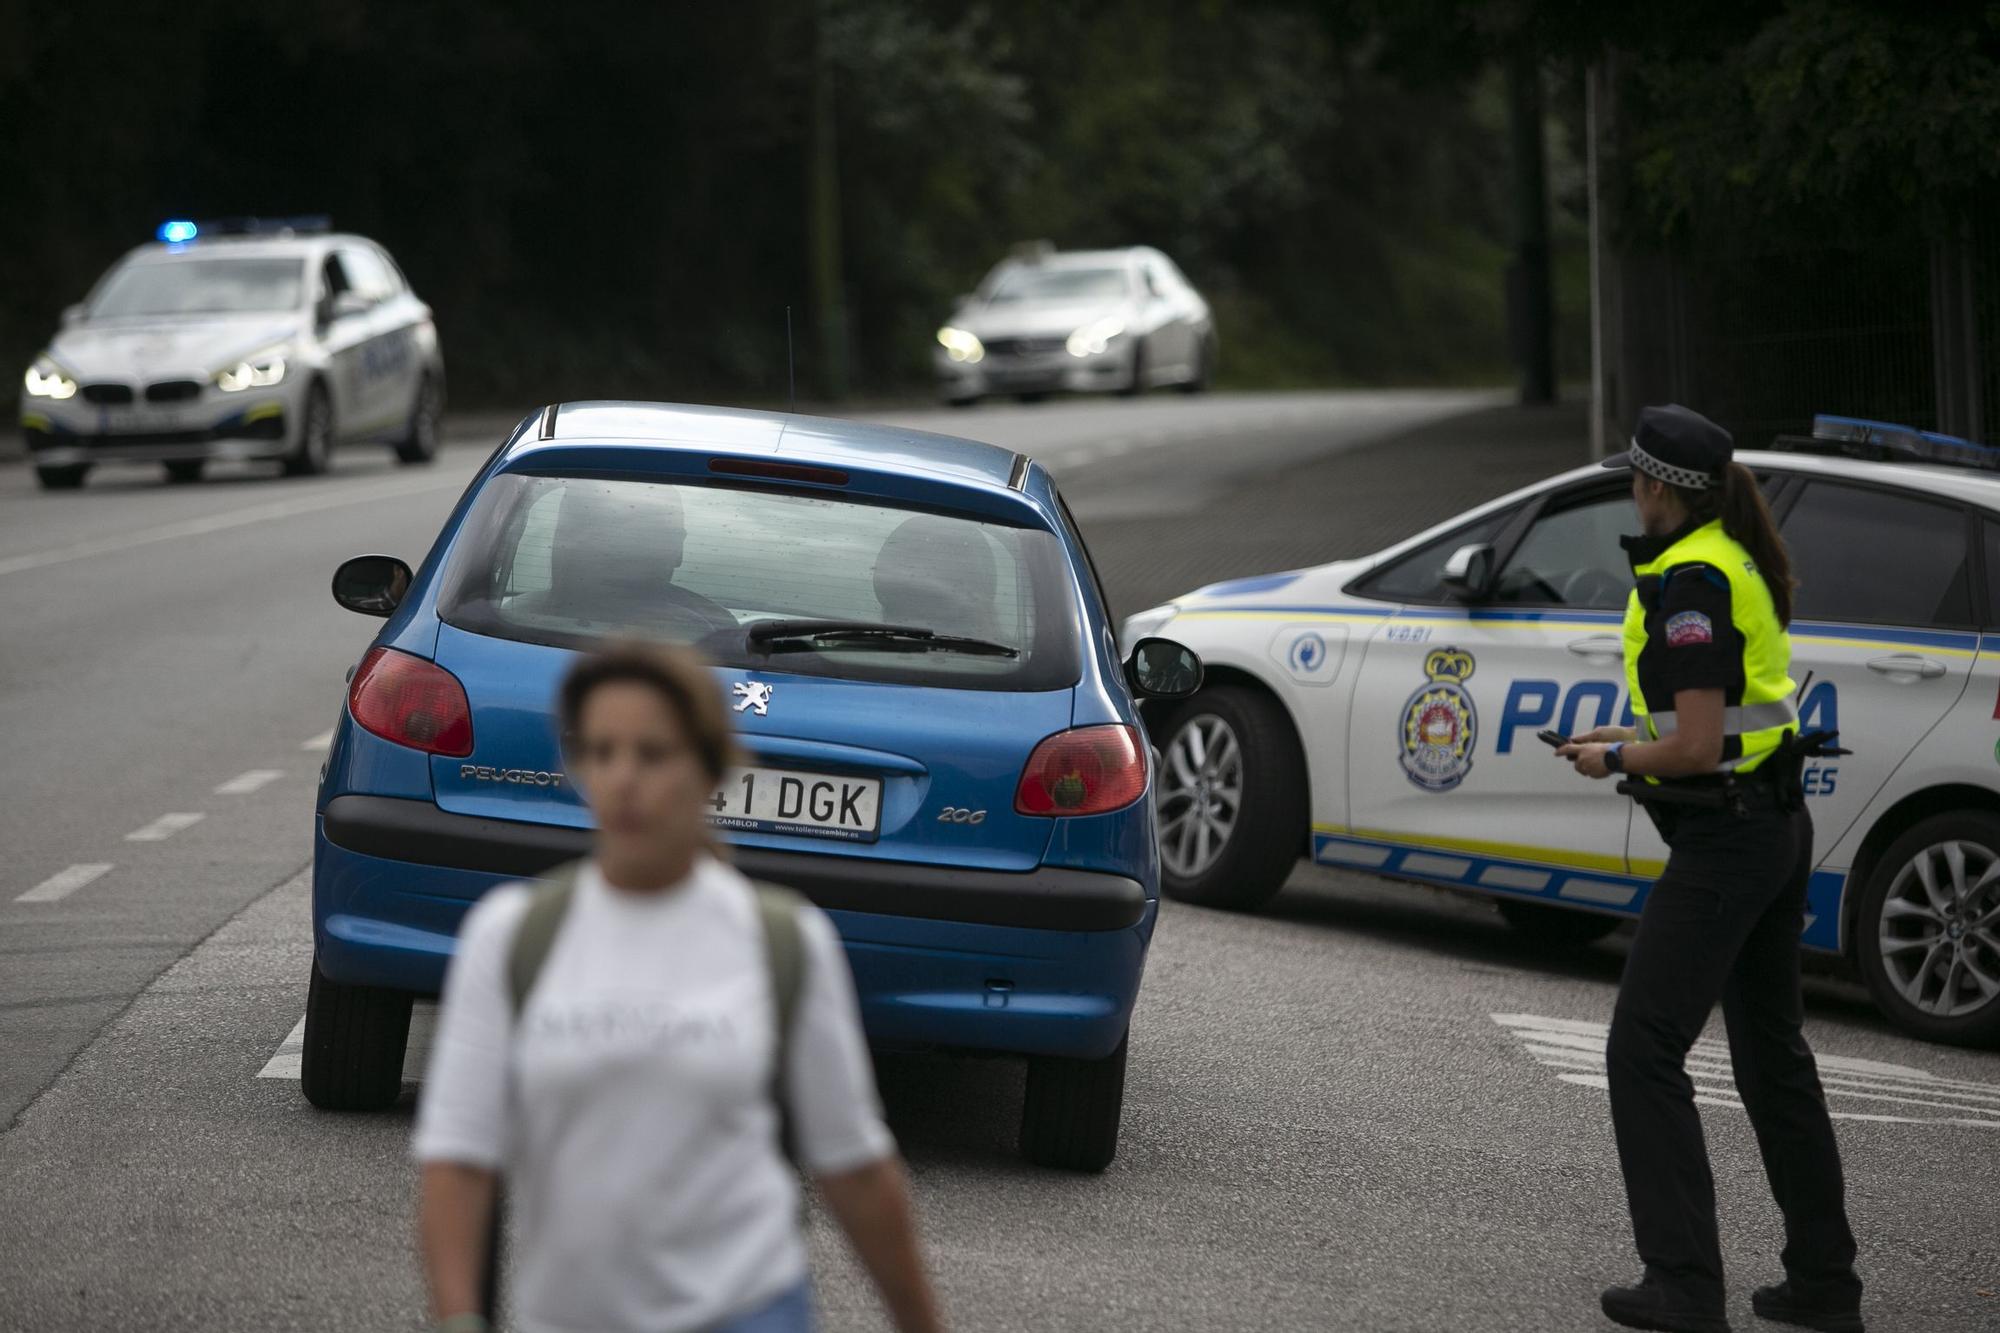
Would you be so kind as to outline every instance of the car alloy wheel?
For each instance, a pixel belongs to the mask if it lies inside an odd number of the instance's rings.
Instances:
[[[1237,825],[1242,806],[1243,784],[1242,746],[1227,721],[1213,714],[1202,714],[1187,720],[1170,742],[1166,752],[1159,805],[1161,857],[1171,873],[1190,880],[1204,874],[1219,859]]]
[[[1912,1008],[1941,1019],[1970,1015],[2000,1000],[2000,854],[1978,843],[1954,839],[1923,847],[1903,865],[1889,885],[1876,922],[1880,959],[1888,982]]]

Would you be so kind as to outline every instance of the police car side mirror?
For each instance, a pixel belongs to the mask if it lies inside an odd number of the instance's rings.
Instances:
[[[60,326],[66,329],[83,321],[86,311],[86,306],[82,303],[75,303],[65,307],[62,311],[60,317]]]
[[[1458,549],[1446,560],[1440,572],[1440,581],[1446,590],[1463,601],[1479,601],[1487,597],[1492,589],[1495,562],[1493,548],[1486,544],[1469,544]]]
[[[1146,637],[1139,639],[1125,665],[1128,682],[1136,693],[1145,698],[1175,699],[1188,697],[1199,689],[1203,678],[1203,667],[1198,655],[1183,645],[1160,637]]]
[[[332,582],[332,591],[335,601],[344,608],[362,614],[386,617],[394,612],[408,589],[413,577],[409,565],[396,557],[384,555],[362,555],[345,560],[335,571]]]

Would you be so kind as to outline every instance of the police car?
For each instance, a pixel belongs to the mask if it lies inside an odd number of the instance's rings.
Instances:
[[[98,461],[159,462],[172,480],[196,480],[211,459],[276,459],[291,474],[321,473],[338,443],[387,442],[402,463],[424,463],[434,456],[444,398],[444,369],[433,318],[382,247],[362,237],[329,232],[323,218],[213,223],[172,220],[159,227],[156,242],[131,250],[100,279],[84,301],[65,310],[60,332],[24,372],[21,427],[43,487],[76,488]]]
[[[1169,632],[1203,658],[1208,682],[1194,698],[1148,716],[1164,758],[1160,797],[1163,888],[1175,897],[1216,906],[1253,909],[1281,888],[1298,857],[1491,895],[1509,923],[1544,938],[1583,942],[1636,915],[1667,854],[1650,821],[1607,785],[1583,782],[1536,737],[1633,721],[1621,665],[1620,622],[1633,579],[1618,538],[1637,529],[1626,476],[1590,466],[1549,478],[1364,559],[1212,585],[1129,619],[1126,639]],[[1850,958],[1892,1020],[1927,1039],[1970,1043],[2000,1040],[2000,450],[1875,423],[1820,417],[1813,438],[1736,456],[1759,476],[1801,578],[1791,630],[1801,727],[1836,729],[1851,755],[1812,761],[1803,778],[1818,837],[1803,942]]]

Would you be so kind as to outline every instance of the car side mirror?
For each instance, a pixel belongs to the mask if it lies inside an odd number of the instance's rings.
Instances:
[[[332,582],[333,599],[344,608],[361,614],[386,617],[395,611],[413,580],[412,571],[403,560],[387,555],[361,555],[346,560],[335,571]]]
[[[1136,693],[1145,698],[1175,699],[1189,697],[1200,688],[1203,678],[1203,667],[1199,656],[1182,644],[1158,636],[1139,639],[1125,665],[1128,682]]]
[[[1493,547],[1484,543],[1466,545],[1456,550],[1446,561],[1440,572],[1440,581],[1446,590],[1464,601],[1479,601],[1485,599],[1492,590],[1495,560]]]
[[[60,326],[66,328],[73,326],[83,321],[86,311],[86,306],[82,303],[75,303],[65,307],[62,311],[60,317]]]

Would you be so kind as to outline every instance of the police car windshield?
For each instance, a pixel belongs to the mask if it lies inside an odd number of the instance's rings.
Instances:
[[[1016,268],[1003,276],[987,300],[994,304],[1025,302],[1079,302],[1123,299],[1130,291],[1130,276],[1123,268],[1093,268],[1071,267],[1025,268]]]
[[[113,274],[89,304],[88,318],[164,317],[287,311],[301,307],[305,284],[302,258],[244,258],[184,258],[128,264]]]
[[[780,647],[758,625],[892,626],[900,635],[837,634],[797,646],[785,635],[783,670],[806,674],[976,689],[1035,690],[1073,686],[1080,672],[1075,617],[1062,546],[1054,533],[872,503],[866,497],[775,492],[743,486],[507,474],[484,486],[446,573],[438,612],[447,623],[478,634],[580,649],[607,638],[638,636],[687,644],[725,665],[766,667]]]

